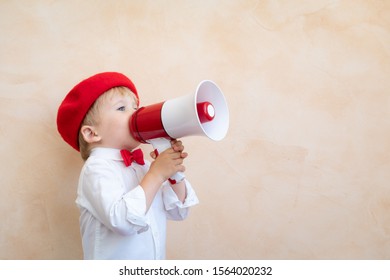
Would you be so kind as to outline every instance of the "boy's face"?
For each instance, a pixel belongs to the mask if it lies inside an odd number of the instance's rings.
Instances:
[[[100,110],[100,121],[96,128],[99,135],[101,137],[100,146],[105,147],[131,150],[137,147],[140,143],[131,136],[129,128],[129,121],[132,114],[138,109],[137,101],[134,94],[129,95],[115,94],[106,98],[102,104]]]

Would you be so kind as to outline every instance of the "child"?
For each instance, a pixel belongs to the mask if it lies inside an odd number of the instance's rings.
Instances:
[[[137,90],[131,80],[122,74],[114,72],[105,72],[93,76],[77,84],[66,96],[59,108],[57,118],[58,131],[66,142],[80,153],[85,162],[80,175],[76,203],[80,210],[80,225],[85,259],[165,259],[166,219],[181,220],[187,218],[189,207],[198,203],[198,199],[188,180],[172,185],[166,180],[179,171],[184,171],[183,161],[187,156],[181,141],[171,141],[172,147],[156,157],[152,151],[151,155],[155,160],[151,164],[143,159],[141,150],[136,148],[141,144],[130,136],[129,119],[138,108],[139,102]]]

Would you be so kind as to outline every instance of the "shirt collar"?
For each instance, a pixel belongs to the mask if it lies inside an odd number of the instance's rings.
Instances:
[[[92,148],[90,156],[92,156],[104,159],[114,160],[119,161],[123,161],[123,159],[120,152],[120,149],[102,147]]]

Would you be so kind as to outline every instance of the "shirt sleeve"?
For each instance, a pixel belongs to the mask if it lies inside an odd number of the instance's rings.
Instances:
[[[84,166],[80,180],[78,195],[76,202],[79,206],[86,209],[98,220],[113,231],[123,235],[129,235],[142,232],[148,229],[148,223],[145,215],[146,211],[146,199],[145,194],[141,186],[137,186],[129,191],[125,187],[120,174],[116,169],[107,162],[103,160],[96,160]]]
[[[184,203],[180,201],[170,185],[166,182],[164,183],[162,188],[163,196],[163,200],[168,219],[175,220],[183,220],[187,217],[189,212],[189,208],[199,203],[198,198],[189,181],[184,179],[186,190],[186,197]]]

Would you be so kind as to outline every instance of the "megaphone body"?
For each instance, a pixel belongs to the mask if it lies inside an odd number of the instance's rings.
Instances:
[[[131,117],[129,126],[131,135],[139,142],[152,144],[158,154],[171,147],[170,140],[193,135],[205,136],[215,141],[222,140],[226,135],[229,125],[229,113],[226,101],[221,90],[213,81],[205,80],[199,84],[194,94],[184,96],[140,108]],[[170,179],[171,183],[175,183],[184,179],[184,173],[178,172]]]

